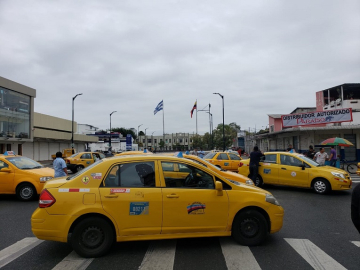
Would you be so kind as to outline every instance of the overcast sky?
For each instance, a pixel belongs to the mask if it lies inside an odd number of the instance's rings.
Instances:
[[[163,131],[163,112],[153,113],[158,103],[164,99],[165,133],[196,132],[196,117],[190,118],[190,112],[196,100],[200,109],[206,109],[210,102],[215,126],[222,123],[222,99],[213,92],[224,94],[225,110],[225,124],[236,122],[243,129],[260,129],[268,124],[268,114],[288,114],[297,107],[316,106],[315,92],[345,83],[360,83],[360,0],[307,0],[297,1],[281,0],[222,1],[200,0],[150,0],[62,1],[0,0],[0,76],[36,89],[35,112],[46,114],[71,120],[72,97],[79,93],[84,93],[75,99],[75,121],[104,129],[109,129],[109,113],[116,111],[112,116],[112,127],[138,128],[142,123],[140,130],[147,128],[147,134],[161,135]],[[198,112],[198,131],[201,135],[209,131],[209,115],[205,112]]]

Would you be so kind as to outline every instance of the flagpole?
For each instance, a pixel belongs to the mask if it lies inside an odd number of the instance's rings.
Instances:
[[[197,98],[196,100],[196,134],[198,134],[198,128],[197,115],[197,110],[198,112],[197,107],[198,109]]]
[[[164,121],[164,102],[163,105],[163,135],[164,149],[165,147],[165,136]]]

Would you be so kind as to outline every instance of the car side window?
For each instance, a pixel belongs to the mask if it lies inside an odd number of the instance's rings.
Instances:
[[[226,153],[222,153],[218,155],[217,159],[220,160],[229,160],[229,158],[227,154]]]
[[[268,163],[276,163],[277,154],[269,154],[265,155],[265,156],[263,160],[263,162]]]
[[[214,189],[215,187],[214,180],[213,176],[197,168],[187,164],[178,163],[173,163],[172,167],[170,162],[161,162],[163,171],[166,187],[177,188],[185,188],[208,189]],[[169,170],[169,168],[173,167],[176,164],[179,169],[179,172]]]
[[[138,187],[136,188],[145,187],[155,187],[155,177],[154,162],[135,162],[129,163],[121,164],[114,166],[110,171],[105,179],[104,184],[105,187]]]
[[[281,164],[283,165],[292,166],[296,166],[298,167],[303,164],[301,160],[300,160],[295,157],[287,155],[280,155]]]
[[[89,153],[86,153],[82,154],[83,155],[79,158],[82,159],[92,159],[91,154]]]
[[[4,168],[8,168],[9,167],[8,164],[2,161],[0,161],[0,170]]]
[[[240,160],[242,159],[238,156],[234,154],[229,153],[231,154],[229,154],[231,160]]]

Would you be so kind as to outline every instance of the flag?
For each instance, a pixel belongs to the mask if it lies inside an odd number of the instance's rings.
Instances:
[[[163,99],[157,106],[154,111],[154,115],[158,112],[162,110],[163,110]]]
[[[191,117],[192,119],[193,112],[196,108],[197,110],[197,101],[196,101],[191,111]]]

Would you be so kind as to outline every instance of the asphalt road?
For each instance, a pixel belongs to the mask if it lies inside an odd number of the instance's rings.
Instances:
[[[267,241],[261,246],[248,248],[240,246],[234,243],[231,238],[210,238],[157,241],[147,241],[116,243],[109,254],[101,258],[86,260],[82,260],[72,253],[72,249],[66,244],[47,241],[37,242],[31,231],[30,220],[31,215],[38,205],[37,201],[27,203],[18,201],[15,196],[0,195],[0,269],[140,269],[214,269],[342,269],[360,270],[360,236],[353,226],[350,216],[350,207],[351,191],[333,192],[328,195],[318,195],[310,190],[275,186],[265,186],[265,188],[274,194],[285,210],[284,225],[281,231],[268,237]],[[26,246],[27,241],[35,241],[24,250],[15,249],[20,245]]]

